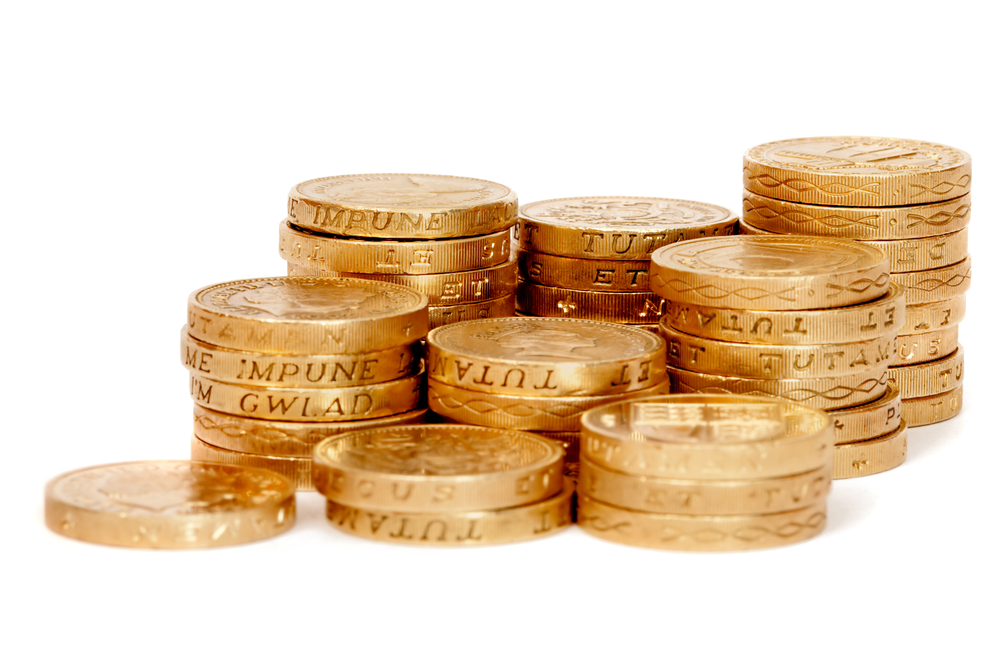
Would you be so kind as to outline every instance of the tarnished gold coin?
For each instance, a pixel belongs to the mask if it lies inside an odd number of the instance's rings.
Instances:
[[[390,416],[344,422],[289,422],[259,419],[218,412],[194,405],[194,434],[206,443],[218,448],[247,453],[311,458],[313,450],[318,443],[329,437],[352,431],[377,427],[421,423],[427,415],[427,409],[423,408]]]
[[[660,322],[660,328],[671,328],[689,335],[710,339],[752,344],[783,345],[814,345],[857,342],[899,333],[905,326],[909,313],[902,287],[890,284],[888,294],[871,301],[851,306],[819,310],[765,311],[723,308],[666,300]]]
[[[663,298],[680,302],[743,309],[772,310],[803,310],[847,306],[872,300],[887,293],[890,280],[887,257],[878,250],[847,239],[776,235],[766,235],[705,238],[666,246],[653,253],[650,271],[651,290]]]
[[[633,324],[656,324],[662,312],[662,302],[659,297],[648,291],[593,291],[566,289],[522,282],[517,289],[517,308],[529,315],[544,317],[556,317]]]
[[[889,365],[896,367],[934,361],[949,355],[959,348],[959,329],[957,325],[942,329],[913,335],[899,335],[897,339],[897,349],[894,360]],[[908,398],[904,392],[904,398]]]
[[[852,343],[815,345],[780,345],[748,344],[696,337],[679,332],[669,327],[661,327],[662,335],[667,343],[667,363],[675,367],[702,373],[762,379],[791,379],[833,377],[868,372],[880,365],[886,365],[895,358],[896,336],[892,335]]]
[[[667,550],[686,551],[741,551],[782,546],[800,542],[816,536],[824,529],[826,522],[826,501],[794,511],[752,515],[724,516],[696,516],[642,512],[611,506],[578,492],[578,522],[584,532],[602,539],[628,545]]]
[[[390,283],[342,278],[271,277],[228,282],[205,287],[192,293],[188,302],[188,331],[193,339],[224,348],[267,353],[314,355],[369,353],[411,344],[423,338],[427,331],[427,297],[417,291]]]
[[[909,399],[936,395],[954,389],[962,384],[964,372],[964,349],[960,344],[955,351],[942,358],[928,362],[903,366],[889,367],[890,379],[898,385],[903,397]]]
[[[715,205],[692,201],[649,197],[575,197],[532,202],[521,207],[518,238],[522,247],[531,251],[579,258],[625,260],[646,260],[658,247],[679,241],[707,236],[733,234],[737,218],[730,210]]]
[[[565,257],[523,250],[518,251],[519,276],[527,282],[546,286],[580,290],[603,291],[649,291],[649,260],[608,260]]]
[[[289,192],[288,215],[296,225],[331,234],[372,238],[439,238],[488,234],[511,226],[517,222],[518,199],[510,188],[494,182],[457,176],[416,174],[363,174],[320,178],[298,184]]]
[[[431,330],[427,340],[427,378],[469,390],[530,396],[565,396],[608,395],[639,390],[659,384],[665,379],[664,341],[646,331],[619,324],[571,319],[514,317],[468,321]]]
[[[776,233],[821,236],[870,240],[893,240],[918,238],[955,232],[967,226],[971,218],[971,198],[968,194],[946,201],[913,206],[873,207],[858,208],[810,205],[770,198],[744,191],[743,206],[743,220],[749,225]]]
[[[279,255],[288,263],[315,269],[356,273],[425,275],[423,274],[443,274],[502,266],[512,258],[511,230],[506,229],[481,236],[431,241],[408,241],[370,240],[334,237],[317,234],[294,226],[284,219],[279,226]]]
[[[959,263],[929,270],[915,272],[897,273],[892,273],[891,281],[904,288],[908,305],[914,305],[941,301],[953,298],[966,293],[971,286],[971,257],[967,257]]]
[[[898,428],[901,420],[901,391],[891,379],[883,395],[871,402],[858,406],[827,411],[834,425],[834,437],[836,445],[867,440],[891,433]]]
[[[936,143],[893,138],[848,136],[787,139],[755,146],[746,152],[743,159],[743,184],[749,192],[777,199],[814,204],[854,207],[878,207],[923,204],[957,198],[969,192],[971,184],[971,157],[963,151]]]
[[[933,424],[950,419],[958,415],[962,408],[963,402],[963,385],[943,393],[927,397],[907,399],[902,400],[903,418],[910,427],[914,427]]]
[[[191,441],[191,456],[193,461],[204,461],[257,469],[267,470],[284,478],[299,491],[312,491],[311,468],[311,459],[303,457],[280,456],[250,453],[230,450],[211,445],[195,435]]]
[[[833,430],[829,417],[821,410],[776,398],[727,395],[682,395],[678,394],[622,401],[592,409],[581,417],[582,435],[581,458],[608,469],[631,475],[673,479],[729,480],[734,479],[767,479],[802,473],[830,466],[832,458]]]
[[[377,510],[347,506],[331,500],[327,502],[327,518],[335,528],[356,536],[387,542],[429,546],[465,546],[492,545],[530,540],[547,536],[567,528],[572,522],[572,503],[574,492],[571,482],[567,481],[566,486],[559,494],[542,501],[510,508],[483,511],[405,512],[389,510]]]
[[[855,406],[873,401],[884,394],[888,380],[888,367],[883,367],[867,372],[847,376],[804,379],[755,379],[706,374],[688,371],[668,365],[667,371],[672,384],[672,393],[731,394],[757,396],[776,396],[824,410]]]
[[[898,332],[902,335],[910,335],[939,330],[957,325],[966,317],[966,295],[962,294],[953,298],[931,303],[925,303],[906,306],[906,322]]]
[[[45,524],[54,532],[74,539],[101,544],[142,548],[200,548],[232,545],[270,538],[291,529],[295,520],[295,496],[293,486],[279,475],[263,470],[216,464],[181,461],[147,461],[90,467],[60,475],[47,484],[45,494]]]
[[[901,420],[896,429],[884,435],[866,440],[839,444],[834,447],[834,479],[842,479],[866,476],[886,471],[899,466],[905,461],[907,449],[907,434],[908,426],[905,420]]]
[[[507,430],[448,424],[432,424],[417,426],[401,426],[352,432],[324,440],[315,449],[313,459],[313,481],[317,490],[329,499],[343,505],[368,509],[402,512],[476,511],[520,506],[552,497],[562,491],[564,454],[556,444],[536,435]]]
[[[496,299],[470,303],[451,305],[430,306],[428,310],[429,318],[429,327],[433,329],[446,325],[463,321],[477,319],[512,317],[516,309],[516,301],[515,294],[511,294]]]

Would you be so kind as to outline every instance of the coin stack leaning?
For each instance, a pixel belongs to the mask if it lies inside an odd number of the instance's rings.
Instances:
[[[517,281],[510,234],[517,221],[517,197],[510,188],[490,181],[442,175],[372,174],[321,178],[300,183],[289,192],[288,217],[280,225],[280,254],[288,263],[288,274],[302,276],[339,276],[386,281],[416,289],[428,296],[430,328],[466,319],[513,316]]]
[[[554,443],[529,433],[447,424],[428,424],[417,426],[402,426],[353,432],[325,440],[315,448],[313,471],[316,489],[328,498],[327,517],[334,527],[354,535],[375,540],[431,546],[454,545],[485,545],[535,539],[565,529],[571,522],[570,502],[574,491],[563,478],[563,451]]]
[[[719,551],[747,550],[785,545],[812,538],[821,532],[826,522],[826,502],[831,483],[833,432],[829,416],[820,410],[774,398],[727,395],[671,395],[613,403],[586,412],[582,419],[584,438],[578,490],[580,526],[589,534],[618,543],[670,550]]]
[[[735,233],[737,218],[732,212],[719,206],[691,201],[650,197],[578,197],[535,202],[521,207],[518,236],[520,242],[518,255],[520,282],[518,289],[518,311],[524,315],[584,319],[643,325],[654,331],[661,312],[660,300],[652,294],[649,285],[649,266],[651,253],[661,246],[693,238]]]
[[[971,215],[971,157],[961,150],[938,144],[911,140],[865,137],[827,137],[784,140],[753,147],[744,156],[744,190],[742,228],[745,233],[774,232],[855,239],[884,251],[890,258],[891,281],[906,290],[906,322],[899,334],[897,352],[889,373],[901,390],[903,419],[912,427],[953,418],[961,410],[963,354],[958,343],[958,325],[966,313],[966,293],[971,283],[971,262],[968,252],[968,225]],[[939,380],[926,375],[940,370]]]
[[[834,479],[861,476],[896,468],[905,459],[906,425],[900,424],[898,392],[889,389],[888,369],[894,355],[896,337],[905,319],[903,288],[889,281],[888,260],[879,249],[846,239],[778,235],[714,237],[664,247],[652,254],[651,277],[652,289],[666,301],[659,328],[667,344],[667,362],[674,393],[725,393],[779,396],[814,407],[837,412]]]
[[[433,329],[427,337],[428,405],[432,411],[449,420],[486,427],[533,431],[563,444],[571,472],[578,461],[580,417],[584,411],[618,399],[669,392],[665,366],[665,345],[661,338],[641,328],[577,319],[518,317],[469,321]]]
[[[298,490],[311,490],[311,457],[314,446],[324,438],[355,429],[421,421],[425,415],[420,341],[427,333],[427,297],[418,291],[391,283],[343,278],[272,277],[223,283],[196,290],[188,300],[188,322],[181,337],[181,359],[190,374],[190,393],[195,403],[192,459],[266,468],[285,476]]]

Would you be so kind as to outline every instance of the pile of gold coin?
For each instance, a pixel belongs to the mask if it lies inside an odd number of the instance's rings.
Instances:
[[[651,272],[652,289],[666,300],[660,330],[667,343],[667,362],[674,393],[721,393],[778,396],[821,409],[837,411],[834,478],[864,476],[899,466],[906,456],[906,425],[900,422],[898,390],[889,387],[889,366],[895,354],[896,338],[903,324],[905,299],[901,286],[890,282],[888,258],[879,249],[847,239],[777,235],[710,237],[664,247],[653,253]]]
[[[328,499],[327,516],[333,527],[354,535],[375,540],[431,546],[450,545],[486,545],[534,539],[560,531],[571,523],[572,486],[563,478],[563,453],[557,444],[530,433],[447,424],[429,424],[418,426],[399,426],[353,432],[325,440],[315,447],[313,470],[315,487]]]
[[[668,392],[663,339],[643,329],[612,323],[574,319],[516,317],[468,321],[431,330],[427,339],[428,404],[431,410],[444,418],[460,423],[503,429],[515,429],[540,433],[563,444],[571,470],[578,460],[580,417],[586,410],[619,399]]]
[[[578,518],[583,531],[598,537],[624,544],[671,550],[718,551],[748,550],[792,544],[818,535],[826,525],[826,500],[831,485],[833,432],[830,416],[817,409],[773,398],[726,395],[671,395],[615,403],[588,411],[583,417]]]
[[[311,490],[311,454],[317,443],[326,437],[361,428],[421,421],[425,414],[420,342],[427,334],[427,297],[413,289],[385,282],[344,278],[271,277],[222,283],[197,290],[188,299],[188,323],[181,336],[181,359],[190,374],[190,394],[195,403],[192,459],[266,468],[285,477],[301,490]]]
[[[728,210],[714,205],[691,201],[650,197],[580,197],[541,201],[522,206],[518,228],[520,285],[517,292],[518,311],[524,315],[584,319],[643,325],[654,331],[661,312],[660,300],[652,294],[649,285],[650,254],[661,246],[693,238],[735,233],[737,217]]]
[[[823,137],[779,141],[751,148],[744,156],[744,193],[742,227],[744,233],[772,232],[855,239],[886,252],[890,261],[890,279],[906,293],[906,322],[899,334],[897,352],[889,372],[902,393],[902,418],[912,427],[953,418],[961,410],[963,355],[958,342],[958,325],[966,313],[966,293],[971,283],[971,262],[968,252],[968,226],[971,216],[971,158],[963,151],[943,145],[912,140],[865,137]]]
[[[430,328],[466,319],[512,316],[515,308],[516,264],[512,255],[512,231],[517,221],[517,196],[509,187],[488,181],[454,176],[402,174],[374,174],[327,177],[296,184],[289,194],[288,217],[280,225],[280,254],[288,263],[289,276],[336,276],[386,281],[416,289],[427,296]]]

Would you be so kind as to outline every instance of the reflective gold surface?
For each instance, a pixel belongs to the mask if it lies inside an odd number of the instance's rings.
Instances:
[[[834,447],[834,479],[843,479],[866,476],[886,471],[899,466],[905,461],[907,450],[907,422],[903,420],[896,429],[885,435],[866,440],[839,444]]]
[[[911,335],[899,335],[897,339],[897,348],[895,359],[891,362],[891,366],[902,366],[933,361],[940,359],[953,353],[958,347],[959,328],[957,325],[942,329]]]
[[[904,288],[908,306],[947,300],[966,293],[971,288],[971,258],[967,257],[959,263],[943,267],[923,271],[902,273],[893,273],[890,277],[891,281]]]
[[[903,418],[910,427],[924,426],[948,420],[958,415],[961,411],[963,403],[963,387],[961,385],[951,390],[937,395],[902,400]]]
[[[264,469],[279,475],[287,480],[299,491],[313,491],[311,477],[311,459],[304,457],[280,456],[234,451],[211,445],[195,435],[191,441],[191,456],[193,461],[206,461],[250,468]]]
[[[557,288],[521,281],[517,293],[517,310],[533,316],[568,318],[636,324],[655,324],[661,316],[662,302],[659,297],[647,291],[591,291]]]
[[[902,415],[901,391],[891,379],[883,395],[876,400],[858,406],[828,411],[834,426],[834,437],[837,444],[849,443],[871,439],[891,433],[899,427]]]
[[[936,395],[959,387],[963,383],[964,367],[964,350],[960,344],[955,351],[942,358],[929,362],[903,366],[891,367],[889,372],[891,380],[897,384],[902,393],[903,397],[909,399]]]

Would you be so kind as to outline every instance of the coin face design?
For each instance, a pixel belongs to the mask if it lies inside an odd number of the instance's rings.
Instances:
[[[891,175],[901,172],[916,174],[942,170],[965,164],[970,158],[960,150],[945,146],[912,140],[871,137],[820,137],[785,140],[762,145],[748,151],[747,158],[752,162],[805,172],[821,172],[831,174]]]
[[[356,206],[403,210],[415,207],[427,209],[452,209],[458,207],[469,207],[503,200],[513,193],[510,189],[500,184],[478,179],[440,175],[396,174],[376,174],[374,175],[342,176],[317,179],[298,184],[293,190],[300,198],[320,204],[333,204],[347,207]]]
[[[663,228],[695,227],[735,220],[735,216],[725,208],[709,204],[691,201],[648,197],[580,197],[540,201],[523,206],[520,211],[523,218],[541,223],[561,226],[618,229],[631,229],[648,232]]]

